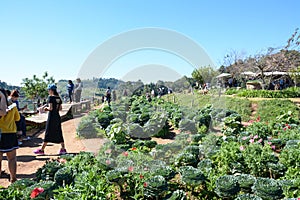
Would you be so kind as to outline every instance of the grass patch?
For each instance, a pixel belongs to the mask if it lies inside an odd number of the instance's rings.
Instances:
[[[270,100],[265,100],[259,101],[257,102],[258,106],[256,117],[260,116],[261,120],[264,121],[269,121],[273,120],[278,116],[283,114],[289,111],[291,111],[295,117],[296,116],[299,115],[299,110],[300,110],[292,101],[285,99],[274,99]]]
[[[186,94],[176,93],[177,94],[167,95],[163,97],[163,98],[168,101],[174,102],[180,105],[180,106],[198,109],[204,107],[208,104],[212,104],[214,108],[220,108],[232,110],[237,112],[242,116],[242,120],[247,122],[250,118],[251,114],[251,103],[248,99],[231,97],[220,96],[222,97],[208,95],[194,94],[195,95],[190,94]]]

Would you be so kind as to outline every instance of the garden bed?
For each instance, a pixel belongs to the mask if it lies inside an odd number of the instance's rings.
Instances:
[[[15,183],[7,189],[0,190],[0,199],[15,197],[19,199],[29,199],[31,195],[41,199],[174,199],[273,199],[296,198],[300,196],[299,162],[300,158],[300,140],[299,117],[286,110],[280,113],[267,122],[261,116],[252,121],[246,126],[241,125],[242,117],[237,112],[208,105],[202,108],[187,108],[159,99],[149,102],[143,97],[134,97],[127,100],[120,106],[104,107],[100,110],[91,112],[83,121],[77,132],[83,137],[95,137],[99,134],[111,140],[101,148],[97,156],[83,152],[78,155],[68,155],[52,161],[37,171],[37,178],[33,180],[24,179]],[[149,138],[155,137],[163,138],[170,133],[170,124],[181,131],[171,144],[159,144]],[[216,134],[210,131],[210,125],[217,121],[222,127],[221,134]],[[95,133],[86,135],[82,131],[88,124],[93,126]],[[287,102],[281,102],[277,107],[288,106]]]

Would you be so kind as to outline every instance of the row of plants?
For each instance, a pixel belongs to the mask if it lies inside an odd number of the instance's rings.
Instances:
[[[90,112],[87,116],[82,119],[77,129],[78,136],[86,138],[106,137],[118,144],[125,144],[136,139],[150,139],[151,137],[170,138],[174,137],[175,133],[171,130],[177,129],[184,131],[189,131],[194,133],[201,132],[206,132],[209,128],[211,124],[211,116],[212,106],[210,105],[201,109],[191,109],[160,99],[154,99],[150,102],[144,97],[133,96],[116,105],[111,106],[113,107],[105,106],[100,109]],[[226,112],[231,112],[219,108],[215,114],[214,118],[221,118],[226,115]]]
[[[255,98],[255,97],[260,98],[295,98],[300,97],[300,88],[298,87],[292,87],[282,90],[275,91],[273,90],[256,90],[238,89],[228,89],[225,94],[228,95],[232,95],[234,94],[240,97]]]
[[[177,94],[166,95],[163,97],[166,101],[173,102],[175,101],[180,107],[187,107],[195,109],[201,109],[207,106],[207,104],[211,104],[215,109],[221,109],[232,110],[239,113],[242,117],[243,121],[247,121],[250,119],[251,113],[251,104],[250,100],[246,99],[229,97],[224,96],[212,95],[204,95],[195,93],[194,95],[180,94],[175,93]]]
[[[300,195],[300,181],[299,177],[300,157],[300,138],[299,117],[288,111],[267,122],[260,117],[253,121],[247,126],[243,126],[241,115],[231,110],[216,108],[212,104],[199,109],[183,107],[160,99],[155,99],[149,103],[145,97],[133,97],[125,100],[119,107],[104,107],[89,114],[90,119],[96,134],[109,138],[109,142],[103,145],[97,156],[90,153],[80,153],[76,155],[67,155],[55,160],[48,162],[37,171],[35,180],[26,179],[20,180],[5,189],[0,189],[0,199],[129,199],[162,199],[166,200],[203,199],[251,199],[297,199]],[[174,128],[178,128],[181,133],[176,135],[172,143],[164,144],[159,144],[151,140],[153,133],[157,134],[160,130],[164,130],[165,125],[169,127],[165,130],[169,132]],[[210,126],[214,121],[222,124],[221,133],[211,132]],[[89,127],[81,123],[82,129],[78,132],[84,137],[82,130]],[[149,116],[144,117],[148,112]]]

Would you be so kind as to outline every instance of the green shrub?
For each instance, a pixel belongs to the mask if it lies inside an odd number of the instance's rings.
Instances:
[[[241,123],[241,116],[237,114],[232,114],[224,119],[224,126],[221,131],[223,131],[221,132],[227,136],[232,136],[236,135],[240,133],[242,127],[243,127]]]
[[[45,165],[38,169],[36,173],[36,180],[38,181],[45,180],[43,181],[50,180],[54,181],[54,176],[56,172],[60,169],[64,167],[62,164],[55,160],[56,161],[46,161]]]
[[[199,186],[205,182],[205,177],[201,170],[193,167],[191,166],[182,166],[184,167],[180,167],[179,169],[181,177],[181,181],[186,185],[188,186],[195,187]]]
[[[216,186],[215,191],[218,196],[222,198],[234,198],[240,190],[240,189],[237,178],[235,176],[229,175],[219,177],[216,181]]]
[[[255,182],[256,180],[257,179],[253,176],[249,174],[242,174],[238,176],[237,175],[237,179],[240,187],[242,191],[249,192],[251,192],[251,188]]]
[[[288,140],[286,143],[285,149],[296,147],[298,146],[299,143],[300,145],[300,140]]]
[[[279,181],[273,179],[265,178],[257,178],[257,179],[253,186],[253,191],[255,194],[263,199],[268,200],[281,199],[283,196],[283,192],[282,187]]]
[[[139,148],[146,147],[150,149],[154,148],[157,144],[157,142],[152,140],[137,140],[132,144],[132,148],[133,147]]]
[[[209,159],[204,159],[202,160],[198,163],[197,168],[201,170],[203,172],[205,173],[203,174],[208,174],[213,168],[213,164],[211,160]]]
[[[261,121],[268,122],[270,122],[276,120],[281,123],[280,119],[284,119],[287,121],[292,120],[291,122],[295,121],[295,119],[293,119],[299,115],[299,109],[292,101],[283,99],[273,99],[271,100],[263,100],[258,102],[258,107],[256,115],[257,117],[260,116]],[[292,118],[289,114],[289,110],[291,112]],[[282,116],[280,118],[276,119],[278,116]]]
[[[125,129],[123,124],[121,123],[115,123],[117,124],[113,124],[110,129],[109,133],[107,134],[109,139],[111,139],[109,140],[116,144],[122,144],[126,143],[127,140],[126,135]]]
[[[255,122],[251,124],[252,125],[247,126],[246,131],[250,133],[253,136],[257,135],[259,137],[257,138],[262,138],[264,140],[268,138],[266,137],[271,135],[271,131],[268,125],[262,122]]]
[[[35,184],[35,181],[30,179],[24,178],[26,179],[22,179],[18,180],[10,185],[9,188],[11,190],[23,190],[30,186]]]
[[[187,199],[186,194],[186,192],[182,190],[177,190],[173,192],[171,197],[168,198],[168,200],[185,200]]]
[[[183,149],[183,152],[190,153],[194,155],[195,157],[199,157],[200,150],[199,146],[194,145],[190,145],[186,147]]]
[[[244,171],[244,166],[240,164],[243,160],[243,155],[240,149],[240,147],[238,143],[234,142],[227,142],[229,143],[224,142],[221,147],[219,151],[211,158],[217,170],[222,174],[235,173],[239,172],[240,173]]]
[[[194,145],[200,144],[198,143],[203,139],[201,138],[205,137],[205,134],[194,134],[196,135],[191,135],[191,140],[192,140],[191,144]]]
[[[128,168],[124,167],[120,168],[118,168],[111,170],[106,173],[106,177],[108,181],[113,183],[117,183],[121,181],[123,176],[128,173]]]
[[[112,114],[114,118],[115,119],[119,119],[123,121],[121,122],[125,122],[126,121],[127,113],[124,111],[116,110],[118,111],[113,111]],[[113,120],[110,122],[113,123]]]
[[[72,167],[76,172],[75,172],[76,174],[81,173],[85,171],[91,170],[90,169],[90,167],[95,165],[97,163],[97,159],[95,157],[93,153],[89,152],[80,152],[80,153],[76,155],[73,159],[68,162],[67,161],[68,166]]]
[[[243,151],[244,165],[247,171],[251,174],[255,176],[262,177],[269,177],[271,176],[270,171],[270,163],[278,163],[278,158],[272,150],[270,146],[266,145],[267,146],[263,146],[260,144],[251,144],[246,147],[247,148]]]
[[[251,194],[240,194],[242,195],[238,195],[237,199],[236,197],[235,200],[264,200],[258,196]]]
[[[96,138],[97,136],[98,131],[97,130],[97,123],[95,121],[95,117],[94,119],[92,115],[88,116],[86,116],[82,118],[76,130],[77,134],[79,137],[88,138]]]
[[[283,192],[285,197],[288,198],[296,198],[298,197],[299,199],[300,193],[300,179],[298,175],[297,179],[288,180],[284,180],[280,181],[284,192]]]
[[[127,120],[126,121],[130,123],[139,123],[139,114],[130,114],[127,116]]]
[[[238,90],[234,88],[229,88],[228,90],[227,88],[225,94],[227,95],[231,95],[239,93],[241,90]]]
[[[252,98],[256,97],[263,98],[295,98],[300,97],[300,89],[298,88],[291,87],[286,89],[278,91],[270,90],[239,90],[234,93],[241,97],[245,97]],[[228,91],[228,93],[233,93],[236,91]]]
[[[174,165],[178,167],[183,166],[192,166],[196,167],[196,166],[198,162],[198,157],[191,153],[184,152],[179,154],[178,154],[175,159]]]
[[[29,187],[35,184],[36,182],[30,179],[20,179],[22,180],[18,180],[10,185],[7,190],[0,190],[0,200],[15,199],[29,199],[29,196],[24,196],[24,191]]]
[[[187,119],[182,119],[179,123],[179,128],[181,132],[189,132],[193,134],[196,134],[197,133],[197,129],[196,124],[193,120]]]
[[[116,117],[110,121],[110,124],[123,123],[125,122],[120,118],[116,118]]]
[[[155,176],[159,175],[164,177],[167,180],[169,180],[175,177],[175,171],[169,166],[164,165],[160,165],[160,166],[154,169],[153,170],[153,166],[152,165],[152,170],[151,174]]]
[[[151,135],[146,134],[146,136],[144,130],[143,131],[143,127],[138,124],[134,123],[132,123],[127,125],[127,133],[128,133],[130,137],[137,139],[141,138],[145,139],[150,137]]]
[[[279,158],[280,163],[284,164],[287,168],[290,167],[300,167],[300,143],[296,146],[288,146],[288,148],[285,147],[282,151]]]
[[[211,119],[211,118],[210,114],[204,113],[205,114],[201,114],[203,113],[199,114],[196,116],[195,116],[193,120],[196,122],[198,127],[201,127],[203,125],[207,127],[208,128],[210,127]]]
[[[283,131],[282,129],[278,135],[278,138],[282,140],[283,144],[288,141],[291,140],[300,140],[300,130],[298,129],[284,129]]]
[[[72,183],[74,179],[73,178],[73,172],[71,168],[69,167],[64,167],[60,169],[55,173],[54,179],[55,183],[60,186],[67,185],[71,184]]]
[[[156,198],[158,199],[164,196],[165,192],[168,190],[168,186],[167,182],[163,176],[155,176],[146,180],[144,189],[144,193],[145,197],[152,198]]]
[[[42,181],[40,182],[39,182],[26,188],[24,192],[24,197],[29,199],[30,196],[32,192],[35,188],[42,188],[45,190],[35,198],[33,199],[40,200],[51,199],[53,196],[53,190],[57,188],[57,185],[52,181]]]
[[[267,168],[268,166],[271,177],[276,178],[278,178],[284,176],[285,173],[287,169],[282,163],[275,163],[269,162],[271,163],[267,163]]]

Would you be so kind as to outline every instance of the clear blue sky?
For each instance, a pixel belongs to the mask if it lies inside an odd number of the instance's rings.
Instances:
[[[114,35],[133,29],[147,27],[157,27],[171,29],[183,34],[194,40],[205,49],[216,65],[220,65],[225,54],[232,49],[240,51],[244,51],[248,54],[253,54],[267,47],[284,45],[296,28],[300,26],[300,1],[296,0],[194,0],[142,0],[114,0],[108,1],[94,0],[66,0],[62,1],[58,0],[39,1],[37,0],[17,1],[0,0],[0,67],[1,71],[0,80],[19,85],[24,77],[30,77],[34,74],[40,75],[47,70],[56,80],[63,79],[75,79],[84,61],[95,48]],[[135,62],[123,61],[129,65],[136,65],[135,61],[141,57],[128,56]],[[106,76],[118,77],[117,70],[110,70]],[[170,55],[162,55],[161,59],[173,59]],[[172,60],[168,63],[172,66]]]

